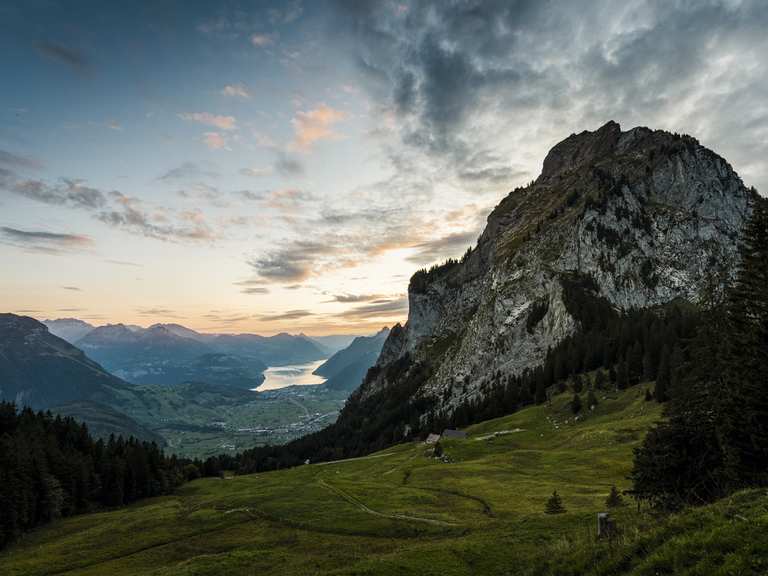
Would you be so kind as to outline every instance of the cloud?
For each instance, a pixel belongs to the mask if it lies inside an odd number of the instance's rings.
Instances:
[[[336,317],[347,320],[365,320],[375,318],[389,319],[402,317],[408,314],[408,302],[407,297],[402,296],[394,299],[384,299],[368,304],[354,307],[337,314]]]
[[[205,112],[196,112],[192,113],[181,113],[177,116],[184,120],[197,122],[206,125],[215,127],[221,130],[230,131],[237,130],[236,118],[232,116],[216,115]]]
[[[255,168],[243,168],[239,170],[239,173],[244,176],[253,177],[261,177],[268,176],[272,174],[272,169],[268,167],[257,167]]]
[[[133,233],[160,240],[177,242],[182,241],[213,241],[216,236],[206,222],[202,213],[198,211],[191,211],[172,213],[176,222],[169,222],[168,214],[163,210],[150,212],[138,198],[126,196],[119,192],[111,192],[113,209],[99,212],[96,216],[100,221],[126,230]]]
[[[444,237],[428,241],[415,245],[417,253],[408,257],[409,261],[419,264],[430,264],[451,257],[458,257],[475,243],[477,236],[477,232],[471,231],[467,232],[458,232],[450,234]]]
[[[274,44],[275,39],[274,35],[270,34],[259,33],[255,33],[250,36],[250,41],[253,46],[261,48]]]
[[[315,314],[305,309],[298,309],[279,313],[262,315],[257,317],[259,321],[267,322],[291,320],[296,320],[312,316]]]
[[[107,259],[103,261],[111,264],[122,266],[135,267],[144,267],[140,264],[128,261],[119,260],[111,259]]]
[[[82,291],[79,287],[73,286],[62,286],[62,289],[70,291],[78,291],[78,292]]]
[[[226,206],[227,202],[221,199],[222,194],[217,187],[201,182],[197,182],[189,185],[185,188],[177,191],[178,195],[184,198],[200,200],[206,200],[217,206]]]
[[[749,183],[768,190],[768,110],[764,105],[768,92],[768,37],[763,33],[768,23],[768,5],[759,1],[666,2],[640,1],[627,4],[603,0],[552,4],[535,0],[466,2],[425,1],[409,4],[406,13],[398,14],[389,3],[338,1],[333,26],[346,31],[338,36],[350,42],[349,51],[357,56],[362,85],[382,115],[396,115],[392,127],[406,147],[427,155],[434,164],[446,166],[445,179],[452,175],[469,189],[517,185],[537,174],[546,151],[567,133],[598,127],[613,118],[626,127],[644,125],[693,134],[729,159]]]
[[[262,192],[255,192],[248,190],[241,190],[236,193],[246,200],[253,201],[258,201],[262,200],[266,197],[266,193]]]
[[[299,159],[280,152],[274,164],[274,170],[280,175],[286,177],[297,177],[304,174],[304,166]]]
[[[220,175],[213,169],[197,163],[187,161],[176,167],[169,170],[159,177],[158,180],[185,180],[190,181],[205,178],[216,178]]]
[[[296,149],[305,150],[311,148],[313,144],[319,141],[339,138],[338,134],[333,131],[333,126],[337,123],[345,118],[346,114],[324,104],[314,109],[306,111],[298,111],[292,120],[295,136],[292,144]]]
[[[314,194],[305,190],[290,188],[271,191],[266,198],[266,205],[270,207],[286,213],[293,213],[297,212],[299,208],[303,206],[307,203],[316,201],[317,199]]]
[[[268,13],[270,22],[274,25],[279,24],[288,24],[300,18],[303,13],[303,8],[301,0],[292,0],[292,1],[284,3],[282,9],[270,9]]]
[[[138,315],[143,316],[155,317],[155,316],[175,318],[185,318],[185,317],[170,309],[158,307],[156,308],[138,308],[135,310]]]
[[[215,150],[220,149],[224,149],[227,147],[227,143],[225,137],[221,134],[217,132],[205,132],[202,139],[208,148]]]
[[[89,248],[93,245],[92,239],[85,235],[61,233],[37,230],[24,230],[8,227],[0,227],[0,242],[31,251],[53,254],[57,254],[65,252],[80,251]]]
[[[251,99],[251,94],[245,85],[241,84],[231,84],[225,85],[221,92],[221,94],[228,97],[233,97],[245,99]]]
[[[332,246],[316,242],[299,240],[263,256],[253,258],[247,262],[264,282],[301,282],[311,275],[319,257],[329,255],[334,251]]]
[[[372,301],[381,299],[386,298],[380,294],[360,294],[356,295],[352,294],[339,294],[337,295],[333,295],[331,302],[350,303],[355,303]]]
[[[47,41],[42,41],[37,44],[37,49],[40,54],[54,61],[65,64],[73,69],[76,73],[86,73],[89,69],[89,63],[81,52],[73,48],[56,43]]]
[[[7,151],[0,149],[0,166],[4,166],[13,169],[23,169],[38,170],[42,168],[42,163],[35,159],[16,155]]]
[[[269,289],[265,287],[265,280],[257,278],[255,279],[249,279],[235,282],[234,285],[243,287],[241,292],[245,294],[256,295],[260,295],[269,293]]]
[[[94,209],[103,207],[107,201],[104,193],[97,189],[85,185],[83,180],[61,179],[53,185],[40,180],[29,179],[25,180],[14,179],[14,175],[9,174],[5,180],[0,180],[0,187],[14,194],[36,201],[53,205],[64,205],[76,208]]]

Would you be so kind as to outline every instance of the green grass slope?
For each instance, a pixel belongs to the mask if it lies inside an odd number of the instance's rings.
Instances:
[[[594,541],[595,513],[604,510],[604,501],[612,483],[626,489],[632,449],[659,414],[659,406],[643,401],[641,387],[610,398],[601,396],[599,407],[577,420],[569,413],[565,396],[556,399],[552,407],[540,406],[469,428],[470,438],[444,443],[445,461],[429,457],[423,444],[404,444],[364,458],[305,466],[289,470],[225,479],[204,479],[187,484],[176,495],[154,499],[123,509],[61,520],[29,535],[0,556],[3,575],[89,575],[390,574],[460,575],[477,574],[763,574],[766,569],[761,553],[767,548],[768,496],[755,492],[737,495],[732,501],[662,519],[628,505],[613,512],[622,534],[612,543]],[[555,488],[561,494],[568,513],[555,516],[543,514],[546,499]]]

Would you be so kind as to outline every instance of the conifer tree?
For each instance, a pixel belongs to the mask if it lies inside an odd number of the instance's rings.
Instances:
[[[578,394],[582,392],[583,388],[583,380],[580,374],[575,374],[573,377],[573,388],[574,392]]]
[[[578,414],[581,410],[582,406],[582,402],[580,397],[579,394],[575,393],[571,403],[571,407],[572,411],[574,414]]]
[[[591,389],[590,389],[587,396],[587,405],[589,409],[591,409],[596,406],[597,406],[598,402],[597,398],[593,390]]]
[[[595,389],[599,390],[603,390],[605,388],[606,382],[605,372],[601,369],[598,369],[595,376],[594,385]]]
[[[664,347],[661,352],[660,363],[657,372],[657,377],[654,392],[655,399],[660,403],[666,402],[669,398],[670,377],[669,354],[668,348]]]
[[[545,511],[546,514],[558,514],[565,513],[566,511],[561,498],[555,490],[552,495],[548,500],[546,504]]]
[[[606,506],[610,508],[618,507],[623,505],[623,499],[621,495],[617,489],[615,485],[613,485],[607,498],[606,499]]]
[[[756,195],[753,205],[753,214],[745,230],[740,251],[740,263],[734,287],[729,293],[728,314],[726,393],[722,407],[722,432],[726,462],[726,473],[733,488],[743,485],[768,485],[768,200]]]

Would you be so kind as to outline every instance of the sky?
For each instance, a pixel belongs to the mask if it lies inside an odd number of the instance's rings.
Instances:
[[[41,318],[78,317],[95,324],[175,322],[208,332],[368,333],[407,318],[407,279],[418,269],[464,253],[482,231],[488,212],[511,190],[536,178],[548,149],[571,133],[592,130],[613,119],[625,130],[639,125],[691,134],[727,159],[748,185],[768,191],[768,3],[761,1],[383,1],[187,1],[117,2],[5,0],[0,10],[0,309]]]

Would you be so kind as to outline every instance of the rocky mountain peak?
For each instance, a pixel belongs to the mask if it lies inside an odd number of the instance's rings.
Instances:
[[[409,316],[406,324],[392,329],[377,364],[380,369],[365,382],[359,394],[361,400],[395,383],[388,368],[407,356],[410,362],[430,364],[430,376],[417,393],[445,410],[480,393],[492,374],[513,375],[542,363],[547,350],[577,329],[577,321],[569,314],[564,298],[564,283],[575,276],[584,278],[618,310],[659,306],[678,298],[698,303],[707,289],[733,273],[739,236],[748,217],[752,194],[726,161],[691,137],[640,127],[623,132],[617,123],[609,122],[597,130],[572,135],[554,146],[544,161],[542,173],[533,183],[510,192],[492,211],[477,246],[461,259],[414,274],[409,287]]]
[[[621,129],[618,123],[610,121],[594,132],[584,131],[579,134],[573,134],[553,147],[544,159],[543,168],[539,180],[543,182],[569,171],[577,167],[592,163],[609,154],[615,149],[621,137]]]

